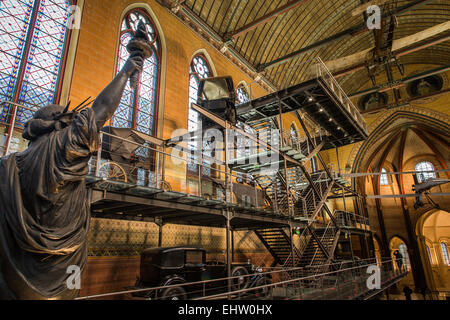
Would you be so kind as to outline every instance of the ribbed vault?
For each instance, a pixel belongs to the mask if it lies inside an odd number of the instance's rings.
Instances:
[[[352,11],[366,1],[362,0],[308,1],[277,0],[271,1],[247,0],[187,0],[183,3],[213,30],[225,39],[234,32],[294,2],[299,2],[293,9],[285,10],[280,14],[233,38],[232,47],[255,67],[259,68],[289,54],[325,39],[332,38],[344,31],[353,28],[359,31],[350,36],[342,37],[335,41],[328,41],[321,46],[307,52],[279,65],[271,65],[265,69],[265,76],[279,88],[301,82],[309,77],[308,71],[313,57],[319,57],[325,61],[332,60],[370,48],[375,45],[374,31],[359,28],[365,25],[363,12],[352,16]],[[418,3],[414,10],[406,10],[397,14],[397,23],[392,38],[397,39],[414,34],[425,29],[450,20],[450,1],[389,0],[382,8],[384,12],[394,12],[400,8]],[[401,57],[400,62],[404,64],[424,64],[445,65],[450,62],[450,44],[448,40],[424,49]],[[366,71],[353,73],[343,80],[349,84],[348,91],[356,91],[369,80]]]

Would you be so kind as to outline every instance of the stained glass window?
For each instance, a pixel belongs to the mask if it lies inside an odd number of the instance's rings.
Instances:
[[[153,135],[156,129],[155,118],[157,107],[157,101],[159,82],[159,75],[160,47],[159,38],[154,25],[148,15],[139,8],[128,13],[123,20],[121,29],[117,68],[117,72],[119,72],[127,60],[129,56],[126,46],[134,34],[139,21],[143,21],[146,25],[147,32],[153,46],[153,54],[150,58],[145,60],[141,76],[135,89],[131,89],[128,82],[127,83],[121,102],[112,119],[111,126],[123,128],[132,128],[147,134]]]
[[[426,246],[427,252],[430,263],[431,264],[433,264],[433,261],[430,248],[427,244]]]
[[[250,98],[248,93],[244,85],[240,84],[236,89],[236,94],[237,104],[242,104],[247,102],[250,101]]]
[[[436,176],[434,172],[429,172],[435,170],[433,164],[427,161],[423,161],[418,163],[415,167],[415,171],[417,172],[417,179],[419,183],[423,182],[428,179],[431,178],[436,178]]]
[[[191,62],[189,70],[189,100],[188,123],[188,132],[196,131],[199,127],[199,113],[191,108],[191,104],[197,102],[197,95],[199,83],[200,79],[207,78],[212,76],[211,68],[209,66],[205,57],[201,54],[194,57]],[[188,171],[192,173],[196,173],[198,168],[194,161],[194,157],[192,153],[195,149],[195,142],[189,142],[189,148],[191,152],[188,163]],[[204,160],[203,175],[210,175],[209,161]]]
[[[69,22],[69,10],[72,3],[68,0],[1,0],[0,5],[0,100],[6,100],[15,102],[36,110],[40,107],[53,103],[57,103],[61,76],[61,67],[64,61],[66,46],[66,40],[69,34],[67,26]],[[22,126],[33,114],[32,110],[19,109],[17,113],[16,125]],[[11,122],[9,106],[4,106],[0,113],[0,122]]]
[[[385,168],[383,168],[381,169],[380,180],[380,185],[388,185],[389,183],[388,179],[388,175],[385,173],[387,172]]]
[[[447,245],[443,242],[441,242],[441,249],[444,260],[444,263],[449,266],[450,266],[450,258]]]
[[[409,271],[411,270],[411,266],[409,257],[408,252],[406,245],[402,243],[403,244],[400,244],[398,248],[402,256],[403,263],[406,269]]]

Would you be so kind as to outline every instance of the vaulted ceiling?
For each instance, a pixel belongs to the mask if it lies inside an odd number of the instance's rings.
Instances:
[[[367,29],[365,20],[366,12],[353,12],[367,0],[304,0],[300,1],[286,0],[263,1],[259,0],[187,0],[179,2],[223,39],[228,46],[234,50],[259,71],[264,71],[263,75],[279,89],[306,80],[309,76],[309,70],[313,57],[319,57],[324,61],[334,60],[375,46],[376,32]],[[450,20],[450,0],[380,0],[383,15],[396,14],[396,24],[393,34],[393,40],[411,35],[431,27]],[[443,66],[450,64],[450,29],[441,34],[425,40],[425,44],[439,40],[436,44],[401,56],[398,61],[404,65],[417,64],[428,64]],[[354,92],[370,80],[364,67],[341,78],[347,92]],[[288,56],[293,53],[298,53],[278,64],[278,60]],[[389,25],[388,18],[385,30],[385,38]]]

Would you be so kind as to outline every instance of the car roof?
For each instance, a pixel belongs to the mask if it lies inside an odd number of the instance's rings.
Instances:
[[[166,253],[174,251],[178,251],[191,250],[205,251],[205,249],[200,247],[186,246],[173,246],[171,247],[162,247],[148,248],[143,250],[142,253],[143,254],[157,254]]]

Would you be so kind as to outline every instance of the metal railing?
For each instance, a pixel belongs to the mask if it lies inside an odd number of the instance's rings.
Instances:
[[[240,299],[274,299],[333,300],[367,299],[377,294],[402,278],[407,273],[395,270],[391,259],[387,259],[377,264],[375,259],[367,259],[365,260],[340,262],[325,265],[296,268],[256,268],[254,273],[224,278],[184,283],[179,283],[165,286],[149,287],[137,286],[129,287],[122,291],[81,297],[77,300],[96,299],[102,299],[120,296],[124,299],[150,299],[154,300],[167,299],[189,299],[200,300],[227,299],[231,300]],[[378,273],[379,283],[372,283],[370,277],[374,272]],[[330,271],[324,272],[316,272],[325,268]]]
[[[349,114],[354,118],[357,123],[363,130],[367,135],[367,124],[358,110],[354,105],[350,99],[346,94],[342,88],[321,59],[317,56],[316,61],[314,66],[316,77],[321,78],[326,83],[328,88],[332,91]]]
[[[301,153],[304,157],[308,157],[313,152],[315,147],[304,133],[300,131],[296,131],[294,135],[292,131],[283,130],[281,133],[282,139],[283,137],[284,146],[288,146],[297,151]],[[328,136],[327,131],[321,128],[318,129],[311,138],[318,145],[322,139]]]
[[[257,210],[268,210],[262,198],[257,196],[258,192],[256,185],[247,185],[249,194],[253,195],[249,203],[236,198],[233,192],[233,186],[240,177],[238,172],[228,169],[223,158],[219,154],[214,157],[202,154],[198,157],[190,157],[188,148],[183,149],[181,145],[167,146],[162,141],[160,146],[148,141],[142,141],[127,137],[123,137],[106,132],[100,132],[100,143],[99,150],[92,157],[89,164],[89,175],[102,179],[94,183],[95,187],[109,190],[119,183],[135,187],[156,188],[204,198],[225,203],[243,206]],[[287,212],[286,208],[277,208],[273,207],[268,209],[277,214],[283,215]],[[188,163],[196,167],[196,173],[186,172],[184,168],[188,168]],[[223,146],[219,146],[218,150],[223,153]]]
[[[23,124],[18,121],[18,117],[26,111],[35,112],[36,108],[27,107],[21,104],[5,100],[0,101],[0,115],[3,117],[0,120],[0,155],[5,156],[11,153],[19,151],[23,151],[27,145],[27,141],[21,137],[21,131],[23,128]]]
[[[315,187],[319,192],[321,196],[317,195],[312,186],[308,184],[306,188],[298,192],[298,198],[299,200],[297,204],[298,207],[301,208],[301,213],[304,217],[309,218],[314,218],[313,215],[315,214],[320,203],[322,201],[326,198],[329,187],[332,182],[329,178],[326,171],[321,171],[313,174],[312,178]],[[304,178],[302,178],[301,182],[306,183]]]
[[[341,227],[355,228],[356,229],[370,230],[370,227],[369,218],[350,212],[340,210],[336,210],[335,213],[335,217],[337,224]]]

